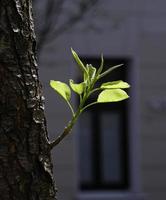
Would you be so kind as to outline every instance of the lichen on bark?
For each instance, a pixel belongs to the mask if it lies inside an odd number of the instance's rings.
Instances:
[[[0,166],[0,200],[56,200],[56,190],[53,178],[50,148],[44,112],[43,97],[41,85],[39,81],[36,57],[36,43],[32,13],[32,2],[29,0],[0,0],[0,84]]]

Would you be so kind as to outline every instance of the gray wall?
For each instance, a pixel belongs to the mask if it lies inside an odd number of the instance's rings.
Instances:
[[[39,71],[45,92],[46,102],[46,112],[48,120],[48,128],[51,139],[60,132],[70,118],[70,112],[65,104],[52,90],[49,86],[49,79],[65,81],[74,76],[76,76],[77,72],[71,58],[70,49],[71,45],[81,55],[91,55],[98,56],[102,51],[105,56],[126,56],[131,57],[134,61],[135,73],[134,78],[136,82],[135,89],[137,93],[133,99],[137,104],[137,122],[135,127],[139,134],[138,140],[139,146],[139,165],[137,166],[140,170],[137,175],[141,186],[140,192],[143,192],[145,199],[156,200],[166,200],[166,156],[164,156],[166,152],[166,125],[165,121],[166,111],[166,55],[166,1],[162,0],[155,1],[149,0],[142,0],[138,1],[134,0],[102,0],[100,5],[96,9],[99,14],[93,16],[91,22],[95,26],[97,31],[90,29],[89,21],[90,13],[87,17],[87,22],[81,23],[76,27],[61,37],[53,44],[43,50],[40,60],[40,67]],[[64,142],[54,149],[53,154],[55,175],[59,190],[59,200],[73,200],[76,194],[77,176],[76,143],[75,136],[69,136]]]

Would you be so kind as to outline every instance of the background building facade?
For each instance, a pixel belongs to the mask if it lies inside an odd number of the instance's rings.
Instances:
[[[129,74],[129,80],[132,86],[129,103],[130,107],[129,111],[130,115],[128,124],[130,132],[129,137],[129,153],[130,157],[129,161],[130,179],[130,186],[127,190],[115,189],[93,191],[80,190],[79,186],[80,176],[79,157],[80,159],[79,144],[79,125],[76,126],[72,135],[65,139],[64,142],[55,148],[53,152],[55,175],[59,189],[59,199],[64,200],[72,200],[79,199],[83,200],[110,199],[126,199],[165,200],[166,196],[166,159],[164,155],[166,151],[166,126],[165,122],[166,110],[166,93],[165,89],[166,83],[165,77],[166,71],[166,58],[165,54],[166,50],[166,12],[165,8],[166,4],[164,0],[153,1],[147,0],[135,1],[137,0],[102,0],[85,17],[84,21],[79,24],[64,34],[54,43],[44,48],[40,56],[40,67],[39,71],[43,84],[46,100],[46,111],[48,122],[48,129],[51,138],[54,138],[63,128],[70,118],[70,112],[66,104],[55,94],[49,86],[49,80],[60,80],[66,82],[71,78],[77,80],[79,76],[79,72],[73,62],[70,51],[70,47],[76,50],[81,57],[86,58],[100,58],[100,54],[103,53],[105,58],[114,59],[125,59],[129,61],[130,67],[126,66]],[[77,100],[73,97],[76,106]]]

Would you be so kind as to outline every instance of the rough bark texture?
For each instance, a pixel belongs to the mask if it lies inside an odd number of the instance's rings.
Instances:
[[[41,86],[39,82],[37,68],[35,52],[36,45],[35,38],[32,15],[32,8],[30,0],[0,0],[0,200],[56,200],[56,191],[54,184],[52,173],[52,168],[49,144],[44,113],[43,97],[41,90]]]

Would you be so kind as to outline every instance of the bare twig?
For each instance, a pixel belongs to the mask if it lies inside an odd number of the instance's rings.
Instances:
[[[47,0],[44,18],[44,24],[40,30],[39,29],[38,40],[38,53],[40,53],[42,49],[45,44],[49,44],[53,42],[60,36],[77,24],[79,21],[83,20],[84,17],[87,13],[99,0],[80,0],[77,8],[77,12],[71,13],[67,13],[64,7],[63,6],[65,2],[68,2],[65,0]],[[67,20],[62,23],[61,20],[61,16],[65,16],[66,15]],[[38,0],[33,0],[34,5],[37,5]],[[72,2],[70,3],[74,5],[74,1]]]

